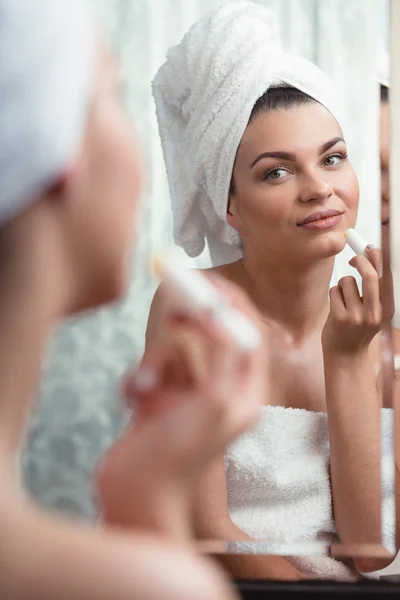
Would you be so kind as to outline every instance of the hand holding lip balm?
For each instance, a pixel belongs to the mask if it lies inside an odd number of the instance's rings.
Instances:
[[[212,285],[205,276],[195,270],[182,268],[174,258],[168,255],[155,257],[152,262],[153,271],[160,279],[164,279],[173,286],[174,291],[178,294],[186,309],[194,316],[201,311],[207,311],[211,313],[214,320],[219,323],[226,332],[230,334],[241,350],[245,352],[251,352],[257,349],[261,344],[261,335],[257,329],[244,314],[230,305],[216,287]]]
[[[332,287],[330,291],[330,311],[322,335],[322,344],[325,357],[346,356],[346,359],[352,356],[365,356],[371,342],[379,332],[381,327],[381,283],[379,279],[380,263],[380,250],[363,239],[361,235],[352,229],[348,229],[345,233],[347,243],[356,255],[351,258],[348,264],[357,271],[361,279],[358,283],[356,278],[348,275],[341,278],[336,286]]]

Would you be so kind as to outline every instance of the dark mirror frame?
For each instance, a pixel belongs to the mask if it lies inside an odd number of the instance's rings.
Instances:
[[[400,598],[400,584],[388,583],[384,581],[372,582],[367,579],[358,583],[340,583],[331,581],[305,582],[295,582],[291,583],[285,582],[236,582],[237,588],[243,600],[281,600],[285,598],[300,600],[305,600],[317,598],[323,598],[324,600],[337,599],[343,600],[358,599],[362,598],[379,600],[383,597]]]

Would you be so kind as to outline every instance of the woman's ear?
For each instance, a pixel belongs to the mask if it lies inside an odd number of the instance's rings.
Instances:
[[[236,211],[236,203],[235,198],[231,195],[230,194],[228,201],[227,216],[226,218],[228,225],[236,229],[238,229],[238,219]]]
[[[68,192],[71,186],[73,178],[74,169],[72,168],[61,173],[53,182],[50,186],[47,191],[47,196],[51,198],[59,198],[65,196]]]

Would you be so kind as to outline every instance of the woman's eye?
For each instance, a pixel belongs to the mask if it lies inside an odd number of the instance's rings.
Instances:
[[[264,179],[271,180],[273,180],[282,179],[287,173],[286,169],[281,168],[277,168],[270,171],[265,174]]]
[[[337,155],[332,155],[325,158],[324,163],[325,166],[334,166],[338,164],[343,161],[344,157],[340,154],[335,154]]]

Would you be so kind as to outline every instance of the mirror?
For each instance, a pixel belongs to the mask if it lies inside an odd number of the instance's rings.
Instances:
[[[395,166],[400,155],[400,115],[398,110],[396,110],[397,100],[400,93],[400,74],[396,67],[400,59],[400,43],[398,37],[394,33],[400,29],[400,8],[397,2],[391,2],[391,43],[392,65],[391,71],[392,75],[390,114],[390,164]],[[391,260],[394,289],[394,297],[395,313],[393,321],[393,326],[398,328],[400,323],[398,308],[400,304],[399,298],[400,280],[400,242],[398,233],[400,230],[400,206],[393,200],[398,197],[400,183],[396,170],[392,167],[390,178],[390,195],[392,200],[390,202],[390,216],[392,225],[391,230]],[[396,435],[396,463],[398,470],[400,463],[400,436]],[[396,434],[398,433],[399,418],[400,413],[399,398],[396,396],[395,408],[396,412]],[[396,378],[400,369],[398,349],[395,349],[395,362]]]
[[[381,248],[381,225],[379,140],[381,111],[378,78],[379,39],[388,48],[388,0],[266,0],[255,3],[276,11],[284,50],[311,61],[330,77],[348,116],[342,123],[346,145],[339,140],[317,156],[318,147],[342,135],[331,112],[313,102],[294,102],[291,108],[276,107],[255,115],[234,170],[235,188],[231,189],[231,226],[242,234],[241,252],[255,240],[275,260],[267,264],[274,276],[265,280],[266,297],[261,296],[262,288],[249,288],[242,272],[233,266],[219,271],[253,294],[259,309],[265,308],[264,323],[270,350],[269,397],[262,400],[260,423],[228,449],[222,461],[199,487],[194,524],[200,550],[217,556],[234,578],[289,579],[298,577],[355,581],[364,573],[371,577],[390,562],[395,546],[393,434],[392,429],[393,360],[391,331],[388,320],[382,336],[384,347],[382,366],[380,336],[374,336],[370,350],[371,366],[364,355],[337,361],[335,352],[322,356],[321,336],[330,311],[328,292],[343,276],[354,275],[361,290],[361,278],[348,262],[355,254],[349,247],[314,261],[328,266],[308,270],[309,284],[317,292],[312,297],[295,273],[304,266],[298,257],[315,243],[316,252],[321,250],[312,234],[327,223],[305,228],[303,247],[292,241],[285,224],[295,215],[296,227],[326,204],[340,213],[316,217],[313,222],[340,216],[342,206],[356,218],[358,194],[350,170],[354,169],[360,188],[356,230],[370,244]],[[109,399],[118,396],[117,379],[143,353],[146,322],[155,284],[147,272],[148,256],[172,244],[172,220],[168,185],[150,83],[164,61],[168,48],[178,43],[194,22],[221,4],[216,0],[164,0],[160,7],[151,2],[102,0],[97,8],[121,58],[126,101],[147,153],[149,172],[142,217],[142,233],[136,257],[134,287],[135,305],[128,296],[124,304],[62,327],[50,357],[37,420],[29,436],[23,471],[29,488],[40,502],[55,510],[95,520],[96,514],[90,479],[97,459],[125,425],[123,411]],[[262,153],[274,151],[296,154],[296,160],[263,158],[253,179],[246,185],[244,165]],[[205,269],[211,265],[207,248],[187,265]],[[252,201],[257,189],[269,208],[263,215]],[[280,251],[275,254],[267,239],[274,239]],[[274,145],[265,133],[274,130]],[[396,291],[397,266],[392,263]],[[252,184],[253,192],[247,197],[244,191]],[[288,178],[284,185],[270,180]],[[343,171],[345,184],[336,184]],[[390,196],[396,197],[394,180]],[[319,310],[319,322],[311,317]],[[379,378],[379,394],[373,388]],[[329,386],[330,406],[325,398]],[[292,268],[293,281],[286,275]]]
[[[382,193],[382,202],[383,212],[387,209],[390,222],[382,227],[382,245],[384,252],[384,269],[383,278],[385,287],[386,315],[384,315],[384,326],[382,365],[384,369],[384,392],[393,402],[395,430],[395,471],[394,475],[397,495],[400,483],[399,476],[400,454],[399,418],[400,412],[399,401],[400,397],[397,391],[400,365],[399,355],[398,330],[400,325],[399,310],[399,287],[400,275],[399,266],[400,252],[398,231],[400,226],[400,216],[398,204],[395,200],[398,195],[399,180],[395,169],[399,156],[400,124],[396,101],[400,91],[400,81],[397,66],[400,56],[400,47],[397,33],[400,26],[400,8],[397,2],[392,1],[390,8],[390,47],[391,77],[389,98],[381,110],[381,156],[384,156],[382,175],[382,190],[386,192],[387,198]],[[380,573],[382,579],[386,578],[396,582],[400,582],[400,555],[398,555],[392,564]],[[390,148],[389,161],[385,157],[385,149]],[[398,543],[399,530],[397,527],[397,545]],[[397,500],[397,513],[400,508]]]

